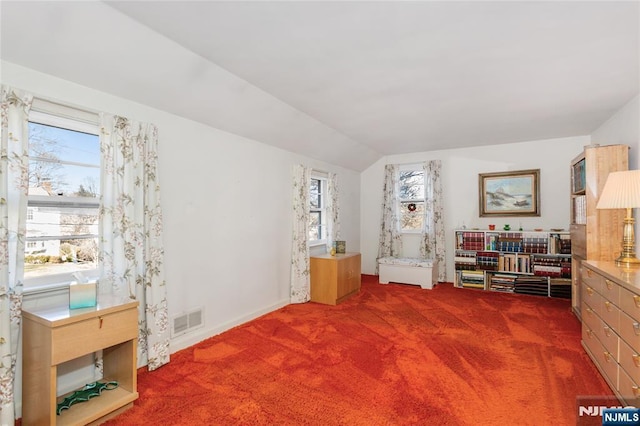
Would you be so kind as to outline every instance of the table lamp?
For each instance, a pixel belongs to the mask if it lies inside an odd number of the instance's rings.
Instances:
[[[636,258],[635,247],[634,224],[632,209],[640,207],[640,170],[632,170],[628,171],[611,172],[608,176],[596,207],[598,209],[626,209],[626,215],[624,220],[622,248],[621,254],[615,261],[616,265],[629,267],[634,266],[640,266],[640,260]]]

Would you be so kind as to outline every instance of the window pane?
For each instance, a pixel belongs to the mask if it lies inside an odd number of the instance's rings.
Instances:
[[[311,208],[313,209],[317,209],[321,207],[321,196],[318,194],[311,194],[310,196],[310,200]]]
[[[404,171],[400,173],[399,184],[399,195],[400,199],[424,199],[424,175],[423,171]]]
[[[310,190],[311,194],[316,194],[320,192],[321,184],[320,180],[318,179],[311,179]]]
[[[100,154],[99,137],[96,135],[29,122],[29,153],[31,160],[29,166],[29,184],[31,188],[41,188],[49,194],[73,196],[99,196]],[[36,195],[48,195],[40,193]]]
[[[423,223],[424,207],[424,202],[401,202],[400,205],[400,214],[401,230],[410,230],[421,231]]]
[[[100,168],[97,168],[57,163],[40,160],[31,160],[29,163],[29,195],[79,196],[99,197]]]

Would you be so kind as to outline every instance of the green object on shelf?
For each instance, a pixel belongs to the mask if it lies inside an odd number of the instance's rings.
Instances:
[[[58,404],[57,405],[56,414],[60,416],[62,409],[69,409],[74,403],[85,402],[92,398],[100,395],[103,390],[111,390],[118,387],[118,381],[102,382],[96,382],[85,385],[82,389],[75,391]]]

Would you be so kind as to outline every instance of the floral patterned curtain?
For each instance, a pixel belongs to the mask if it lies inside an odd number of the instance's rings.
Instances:
[[[26,223],[28,183],[28,116],[34,96],[2,85],[0,96],[0,142],[1,146],[0,165],[0,425],[13,425],[15,421],[15,378],[21,315],[24,267],[24,243]]]
[[[402,239],[400,231],[400,225],[398,207],[398,195],[399,191],[398,184],[398,169],[397,165],[387,164],[385,168],[382,209],[382,217],[378,253],[378,258],[387,257],[402,257]],[[378,265],[376,261],[376,274],[378,274]]]
[[[328,247],[330,247],[334,241],[340,238],[339,206],[338,197],[339,192],[338,187],[337,177],[336,173],[329,173],[327,183],[328,188],[327,207],[326,211],[328,218],[327,224],[328,226],[327,239]]]
[[[139,301],[138,365],[147,365],[149,370],[153,370],[169,362],[169,346],[170,334],[168,320],[167,291],[164,276],[162,235],[163,231],[157,156],[158,141],[156,125],[141,123],[118,116],[103,114],[101,138],[102,171],[101,182],[101,207],[100,290]]]
[[[310,175],[311,169],[302,165],[295,165],[293,169],[293,218],[292,241],[291,275],[290,292],[291,303],[303,303],[310,300],[309,253],[309,247],[308,243],[309,233],[308,229],[310,217],[310,201],[309,197],[310,183]]]
[[[441,160],[432,160],[434,161],[425,162],[423,166],[424,173],[425,203],[424,215],[423,219],[422,240],[420,246],[420,254],[422,258],[435,259],[438,261],[439,281],[446,281],[445,250],[445,231],[444,226],[442,193],[441,172]]]

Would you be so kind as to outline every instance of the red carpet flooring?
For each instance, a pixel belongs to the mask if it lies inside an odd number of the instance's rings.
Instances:
[[[570,311],[570,302],[566,300],[452,288],[452,284],[441,284],[431,291],[415,286],[394,284],[380,285],[375,276],[363,276],[362,292],[336,307],[312,303],[287,306],[173,355],[171,363],[154,372],[140,371],[138,381],[140,396],[133,408],[107,423],[111,425],[415,425],[574,425],[576,421],[576,395],[613,395],[580,345],[580,324]]]

